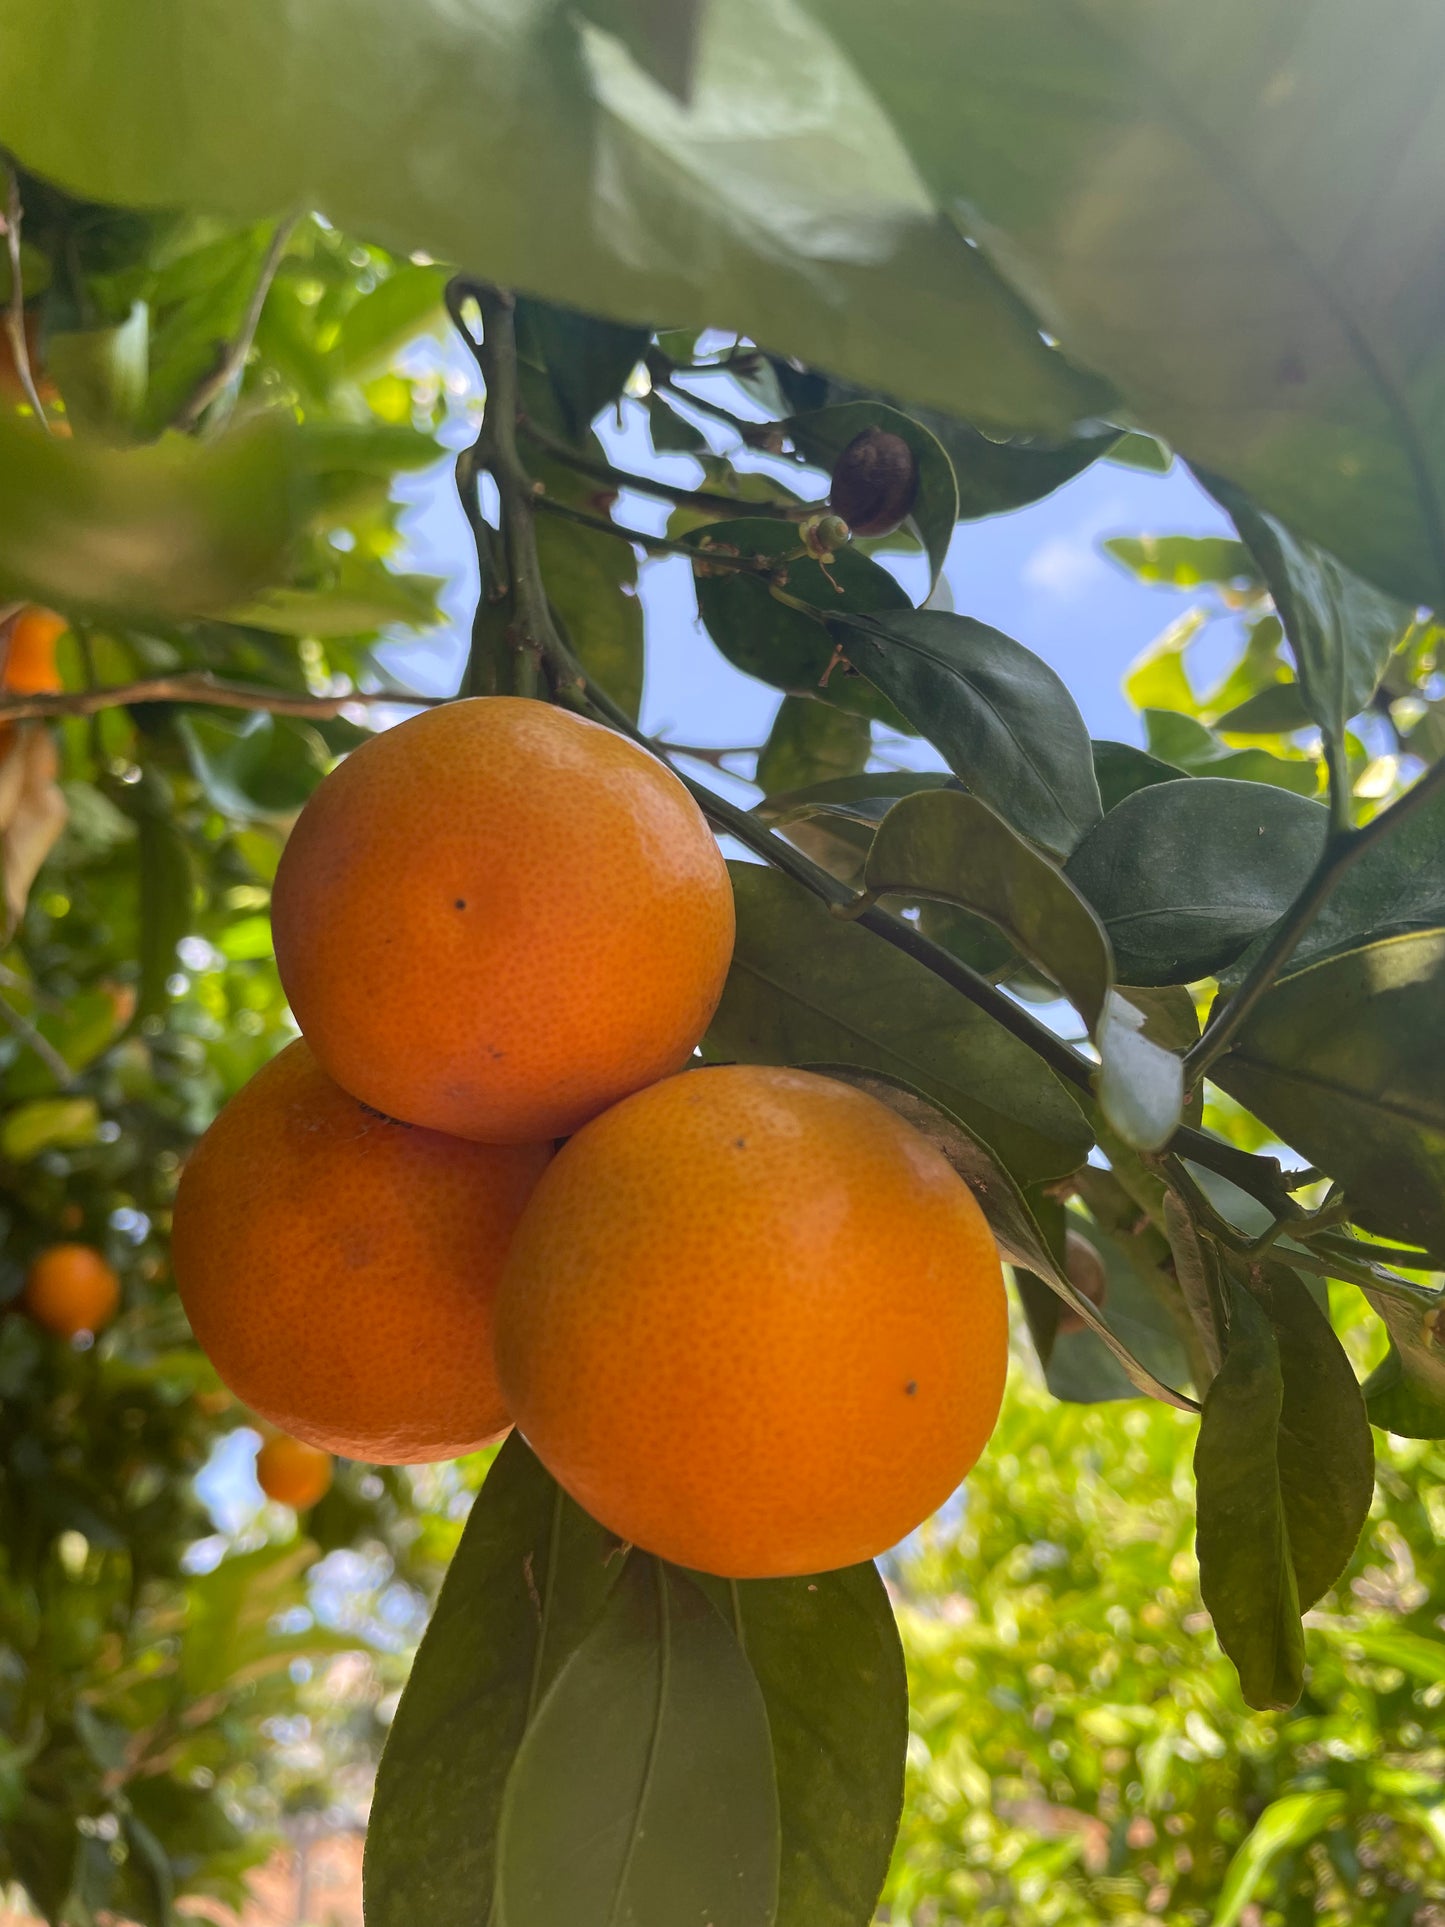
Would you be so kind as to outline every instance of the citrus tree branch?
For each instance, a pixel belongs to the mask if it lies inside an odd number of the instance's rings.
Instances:
[[[30,695],[0,699],[0,723],[94,715],[104,710],[149,702],[168,702],[259,711],[324,719],[337,716],[355,705],[393,704],[405,706],[432,706],[445,699],[417,694],[406,690],[355,691],[333,696],[300,695],[251,684],[221,681],[203,671],[142,679],[123,685],[99,686],[76,692]]]
[[[788,558],[745,556],[712,549],[704,549],[685,541],[643,533],[540,492],[534,492],[532,505],[536,509],[641,548],[649,555],[676,555],[723,569],[772,576]]]
[[[38,391],[30,361],[25,329],[25,305],[20,245],[23,214],[18,172],[13,165],[8,170],[5,213],[3,220],[11,284],[4,322],[15,369],[27,402],[47,434],[54,433]]]
[[[770,500],[747,500],[721,491],[689,489],[614,466],[581,453],[564,440],[524,416],[519,423],[522,434],[545,453],[585,477],[618,489],[628,489],[680,505],[735,514],[798,521],[817,511],[814,506]]]
[[[300,216],[293,215],[277,225],[264,256],[246,309],[236,333],[227,345],[216,367],[200,381],[183,402],[173,419],[172,426],[179,431],[191,431],[198,425],[205,412],[241,374],[250,352],[268,293]]]
[[[1392,804],[1361,827],[1331,832],[1314,871],[1278,924],[1264,950],[1231,997],[1184,1059],[1186,1082],[1194,1083],[1231,1046],[1261,999],[1274,984],[1313,921],[1349,867],[1445,787],[1445,762],[1443,758]]]

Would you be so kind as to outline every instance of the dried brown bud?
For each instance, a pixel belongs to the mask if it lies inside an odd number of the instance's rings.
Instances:
[[[1066,1232],[1066,1271],[1070,1280],[1083,1297],[1097,1307],[1102,1307],[1107,1292],[1107,1277],[1103,1261],[1094,1245],[1079,1232],[1069,1228]],[[1059,1335],[1084,1329],[1085,1321],[1081,1314],[1066,1304],[1060,1314],[1056,1329]]]
[[[854,534],[865,537],[886,535],[899,527],[911,512],[918,493],[919,475],[917,458],[907,442],[892,432],[874,427],[862,431],[843,449],[833,469],[829,502],[833,510],[848,524]]]

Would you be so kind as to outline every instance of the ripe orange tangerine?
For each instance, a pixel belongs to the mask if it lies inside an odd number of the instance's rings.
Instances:
[[[278,969],[299,1024],[321,1063],[350,1092],[389,1115],[479,1141],[509,1142],[565,1135],[609,1104],[685,1064],[719,999],[735,935],[731,889],[716,841],[682,784],[657,760],[615,732],[538,701],[484,697],[445,704],[369,740],[324,781],[303,811],[288,842],[273,889],[273,926]]]
[[[29,1266],[22,1293],[22,1304],[37,1323],[68,1340],[83,1332],[97,1332],[111,1322],[120,1306],[121,1288],[117,1273],[97,1249],[84,1243],[60,1243],[42,1250]]]
[[[69,626],[66,618],[37,605],[25,605],[9,624],[8,636],[0,646],[3,661],[0,665],[0,687],[16,695],[54,694],[62,687],[56,664],[56,644]]]
[[[269,1499],[300,1511],[307,1510],[323,1498],[333,1482],[334,1467],[331,1453],[284,1434],[278,1434],[263,1441],[257,1453],[256,1475],[262,1490]]]
[[[320,1070],[306,1044],[297,1041],[264,1067],[221,1113],[187,1161],[176,1200],[171,1248],[176,1283],[196,1337],[235,1396],[291,1436],[347,1457],[395,1463],[448,1459],[490,1444],[509,1428],[492,1358],[492,1307],[505,1251],[526,1199],[553,1152],[550,1143],[485,1147],[385,1119],[350,1097]]]
[[[561,1485],[596,1518],[626,1539],[682,1565],[734,1578],[822,1571],[868,1559],[894,1544],[945,1500],[975,1462],[997,1418],[1005,1378],[1008,1322],[998,1250],[973,1196],[938,1151],[883,1104],[836,1080],[785,1069],[734,1065],[685,1073],[628,1098],[577,1133],[543,1176],[515,1234],[497,1302],[496,1327],[499,1379],[518,1428]]]

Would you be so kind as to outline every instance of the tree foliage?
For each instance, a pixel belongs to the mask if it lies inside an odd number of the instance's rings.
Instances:
[[[407,1483],[349,1470],[296,1546],[256,1546],[205,1570],[180,1555],[206,1528],[190,1483],[228,1411],[170,1294],[164,1236],[178,1168],[199,1128],[289,1034],[265,912],[285,828],[333,761],[408,699],[391,645],[435,621],[437,584],[399,568],[397,477],[433,465],[466,419],[455,475],[480,578],[462,691],[543,696],[635,732],[649,645],[636,598],[638,553],[686,559],[707,643],[782,697],[770,739],[741,756],[746,806],[672,754],[713,825],[737,843],[738,954],[705,1056],[814,1066],[861,1081],[931,1133],[979,1194],[1008,1260],[1053,1404],[1019,1400],[965,1522],[966,1547],[999,1530],[1001,1468],[1132,1438],[1156,1482],[1135,1513],[1096,1478],[1046,1488],[1011,1606],[977,1567],[974,1618],[905,1608],[925,1750],[913,1783],[940,1830],[971,1808],[962,1867],[934,1879],[913,1806],[891,1891],[896,1909],[1028,1906],[1066,1922],[1116,1878],[1231,1923],[1270,1882],[1328,1908],[1383,1855],[1408,1900],[1437,1816],[1414,1694],[1439,1686],[1437,1648],[1398,1588],[1384,1632],[1347,1616],[1338,1587],[1373,1503],[1371,1420],[1400,1437],[1376,1508],[1426,1506],[1445,1410],[1437,1277],[1445,1258],[1439,602],[1445,580],[1438,80],[1445,25],[1419,0],[1383,35],[1343,0],[1130,8],[1123,0],[697,5],[280,6],[104,9],[91,0],[0,0],[0,137],[10,154],[8,371],[0,430],[0,594],[65,616],[59,690],[0,700],[7,945],[0,982],[0,1287],[15,1300],[31,1255],[64,1236],[104,1246],[124,1276],[124,1313],[91,1349],[64,1349],[16,1314],[0,1322],[0,1864],[52,1919],[169,1918],[177,1891],[235,1891],[265,1770],[257,1720],[338,1637],[306,1614],[303,1573],[315,1550],[376,1537],[427,1575]],[[728,1588],[607,1544],[514,1440],[481,1490],[382,1763],[368,1866],[370,1918],[547,1927],[562,1916],[655,1927],[703,1909],[743,1927],[868,1920],[897,1818],[906,1702],[887,1598],[872,1571]],[[1129,676],[1146,746],[1092,741],[1069,688],[1034,652],[937,597],[955,521],[1018,507],[1101,459],[1191,464],[1239,537],[1115,542],[1122,565],[1202,597]],[[1097,1613],[1031,1631],[1038,1658],[1004,1684],[1025,1619],[1117,1529],[1118,1584],[1154,1584],[1159,1619],[1129,1703]],[[828,509],[828,468],[866,430],[900,436],[918,473],[904,529],[851,542]],[[1052,1727],[1066,1701],[1092,1748],[1020,1760],[955,1716],[984,1676]],[[1197,1423],[1198,1585],[1225,1654],[1170,1682],[1198,1638],[1178,1444]],[[614,467],[594,426],[623,400],[644,410],[658,464],[641,476]],[[396,357],[440,329],[478,371],[485,402],[448,414],[437,358]],[[1325,1301],[1323,1279],[1360,1290],[1377,1334],[1363,1386]],[[1211,622],[1234,646],[1228,670],[1201,693],[1189,646]],[[672,504],[662,537],[619,519],[628,487]],[[1357,1738],[1386,1731],[1401,1761],[1382,1780]],[[1068,1234],[1094,1248],[1103,1293],[1082,1290]],[[889,556],[923,558],[918,607]],[[938,1655],[964,1684],[939,1714]],[[904,737],[917,772],[875,753]]]

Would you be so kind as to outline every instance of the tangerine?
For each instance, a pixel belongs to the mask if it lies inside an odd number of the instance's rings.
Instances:
[[[266,1439],[261,1445],[256,1458],[256,1477],[267,1498],[300,1511],[307,1510],[325,1496],[333,1481],[333,1461],[331,1453],[284,1434],[278,1434]]]
[[[682,1565],[730,1577],[771,1577],[821,1571],[868,1559],[894,1544],[944,1501],[977,1459],[997,1418],[1006,1373],[1007,1315],[998,1250],[972,1194],[937,1150],[883,1104],[842,1083],[802,1071],[743,1065],[692,1070],[630,1097],[583,1128],[559,1153],[522,1216],[504,1272],[495,1315],[499,1379],[516,1424],[547,1468],[581,1505],[623,1538]]]
[[[65,618],[45,608],[31,604],[21,608],[9,625],[8,638],[3,647],[3,663],[0,667],[0,687],[17,695],[56,694],[63,686],[56,666],[56,644],[69,626]]]
[[[265,1419],[308,1444],[353,1458],[398,1464],[453,1458],[494,1441],[509,1428],[492,1360],[492,1307],[505,1249],[524,1202],[553,1152],[549,1143],[484,1147],[384,1118],[345,1093],[320,1069],[305,1043],[298,1040],[263,1067],[219,1115],[185,1164],[175,1206],[172,1251],[176,1283],[196,1337],[233,1393]]]
[[[40,1251],[29,1267],[22,1293],[22,1304],[36,1322],[57,1335],[71,1340],[82,1332],[98,1332],[114,1318],[120,1304],[121,1286],[116,1272],[99,1250],[87,1244],[64,1242]]]
[[[538,701],[493,696],[447,703],[370,739],[327,778],[304,808],[281,859],[272,902],[277,966],[298,1022],[321,1063],[349,1092],[387,1114],[478,1141],[507,1142],[565,1135],[618,1099],[683,1066],[722,994],[735,929],[727,867],[702,815],[678,779],[646,751],[608,729]]]

